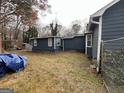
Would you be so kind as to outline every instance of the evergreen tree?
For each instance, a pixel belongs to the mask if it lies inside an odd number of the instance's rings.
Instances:
[[[32,38],[37,38],[38,36],[38,32],[36,28],[35,27],[31,27],[30,29],[29,27],[29,30],[25,32],[23,32],[23,42],[25,43],[29,43],[31,37]]]

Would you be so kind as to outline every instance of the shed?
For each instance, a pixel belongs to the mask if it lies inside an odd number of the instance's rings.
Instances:
[[[98,65],[100,61],[101,47],[101,42],[103,41],[107,41],[116,39],[124,37],[124,0],[115,0],[113,1],[98,11],[92,15],[90,17],[89,25],[88,29],[88,33],[93,33],[91,34],[92,38],[91,37],[89,41],[86,38],[86,44],[90,44],[87,42],[92,41],[90,45],[93,45],[91,46],[92,48],[92,54],[91,52],[92,58],[93,60],[97,60]],[[109,43],[113,43],[110,47],[111,49],[115,49],[119,44],[111,42]],[[88,34],[86,34],[86,37],[88,37]],[[85,49],[89,50],[88,48]]]
[[[63,51],[69,51],[74,50],[78,51],[85,52],[85,36],[81,35],[76,35],[78,36],[66,37],[62,38],[62,43]]]
[[[49,36],[49,37],[35,38],[30,39],[30,43],[32,46],[32,51],[51,51],[52,52],[61,50],[61,37],[53,36]]]

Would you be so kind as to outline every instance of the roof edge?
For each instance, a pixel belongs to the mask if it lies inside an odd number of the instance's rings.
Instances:
[[[85,35],[81,34],[83,35],[75,35],[66,37],[62,37],[62,39],[72,39],[76,37],[83,37]]]
[[[96,12],[90,16],[91,18],[95,17],[99,17],[103,15],[107,9],[111,7],[115,4],[119,2],[121,0],[115,0],[111,2]]]
[[[47,37],[42,37],[30,38],[31,39],[41,39],[52,38],[61,38],[61,36],[45,36]]]

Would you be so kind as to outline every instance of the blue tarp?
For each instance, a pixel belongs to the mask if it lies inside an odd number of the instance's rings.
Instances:
[[[19,56],[15,54],[0,54],[0,76],[6,75],[4,74],[11,70],[12,71],[17,72],[22,70],[26,67],[27,63],[27,58],[24,56]]]

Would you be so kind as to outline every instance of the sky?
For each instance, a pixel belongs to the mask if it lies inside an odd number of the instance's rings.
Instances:
[[[51,15],[49,15],[43,19],[44,23],[46,23],[46,24],[53,20],[54,19],[58,19],[60,22],[61,23],[66,26],[68,26],[72,21],[77,20],[88,21],[89,16],[96,12],[98,10],[106,5],[112,1],[114,0],[49,0],[49,2],[51,5],[52,6],[52,10],[53,14]]]

